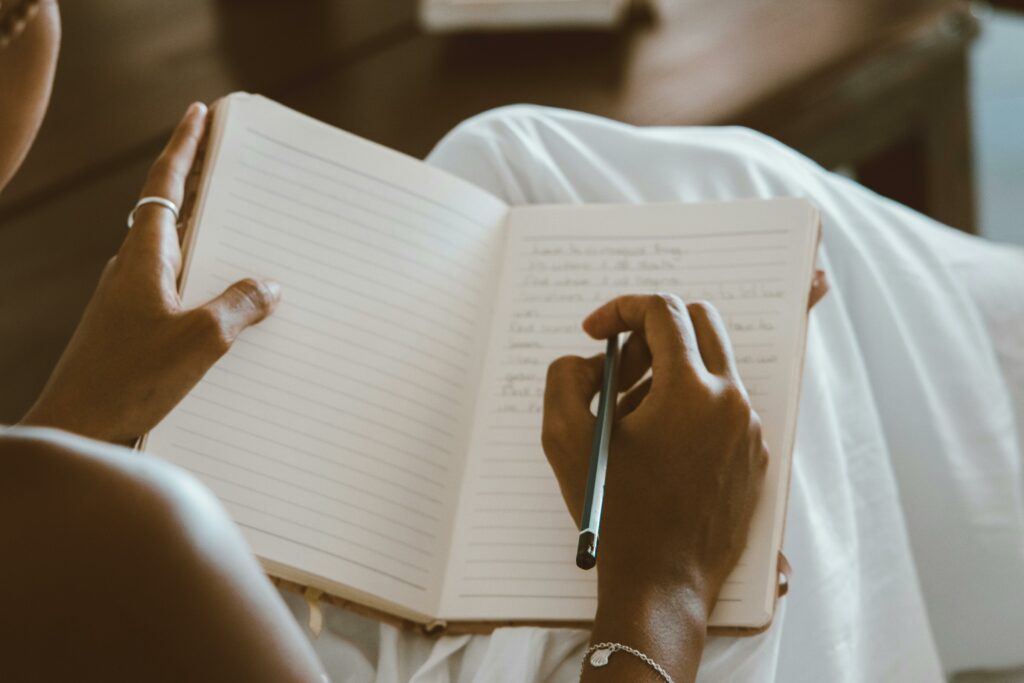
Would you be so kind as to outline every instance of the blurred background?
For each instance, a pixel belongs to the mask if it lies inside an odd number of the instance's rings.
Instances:
[[[1024,244],[1024,0],[1003,0],[994,7],[944,0],[663,0],[660,13],[637,9],[618,30],[431,35],[420,29],[415,0],[175,0],[78,0],[63,3],[64,43],[51,108],[37,142],[20,174],[0,198],[0,372],[0,423],[16,421],[34,399],[70,335],[101,270],[124,236],[124,221],[148,167],[188,104],[238,90],[258,91],[329,123],[416,156],[423,156],[446,131],[466,117],[502,104],[528,102],[578,109],[641,125],[748,125],[776,137],[822,163],[957,228]]]

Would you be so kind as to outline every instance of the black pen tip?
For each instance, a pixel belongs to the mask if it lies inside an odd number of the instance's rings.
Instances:
[[[596,552],[597,540],[596,535],[592,532],[588,531],[580,534],[576,558],[576,563],[579,568],[586,570],[592,569],[596,564]]]

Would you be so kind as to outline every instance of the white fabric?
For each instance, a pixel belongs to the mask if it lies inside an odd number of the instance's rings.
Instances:
[[[781,196],[806,196],[822,210],[824,227],[821,263],[828,270],[833,290],[812,314],[785,546],[794,569],[792,587],[768,633],[749,639],[710,638],[700,669],[700,681],[940,681],[944,671],[1024,664],[1024,486],[1019,428],[1024,424],[1024,252],[964,236],[828,172],[774,141],[744,129],[638,129],[584,115],[533,107],[510,107],[486,114],[458,126],[433,152],[428,160],[514,203],[692,201]],[[586,633],[529,628],[499,630],[490,637],[423,638],[329,607],[324,632],[314,644],[336,683],[575,681]],[[298,619],[305,620],[305,605],[299,596],[286,596]]]

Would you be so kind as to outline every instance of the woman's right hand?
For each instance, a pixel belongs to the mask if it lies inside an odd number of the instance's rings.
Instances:
[[[611,444],[598,556],[599,602],[642,602],[653,592],[661,596],[683,593],[699,598],[706,617],[743,549],[769,458],[759,422],[740,379],[722,319],[711,305],[704,303],[685,305],[676,296],[622,296],[598,308],[584,322],[585,331],[597,340],[627,331],[632,333],[621,354],[620,391],[629,391],[621,398]],[[587,359],[569,356],[557,360],[549,369],[544,406],[543,445],[571,513],[579,523],[587,474],[594,420],[590,407],[601,382],[603,355]],[[650,368],[652,376],[641,381]]]

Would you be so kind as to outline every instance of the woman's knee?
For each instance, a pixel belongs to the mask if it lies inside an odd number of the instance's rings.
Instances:
[[[475,138],[502,138],[531,123],[558,115],[562,110],[535,105],[521,104],[514,104],[497,107],[474,115],[462,121],[446,134],[438,144],[438,148],[448,145],[457,145]]]
[[[533,105],[512,105],[490,110],[465,120],[446,135],[430,155],[430,161],[516,203],[580,200],[587,201],[624,200],[659,201],[672,200],[695,201],[781,196],[805,196],[814,192],[825,171],[818,165],[775,139],[744,127],[637,127],[590,115]]]

